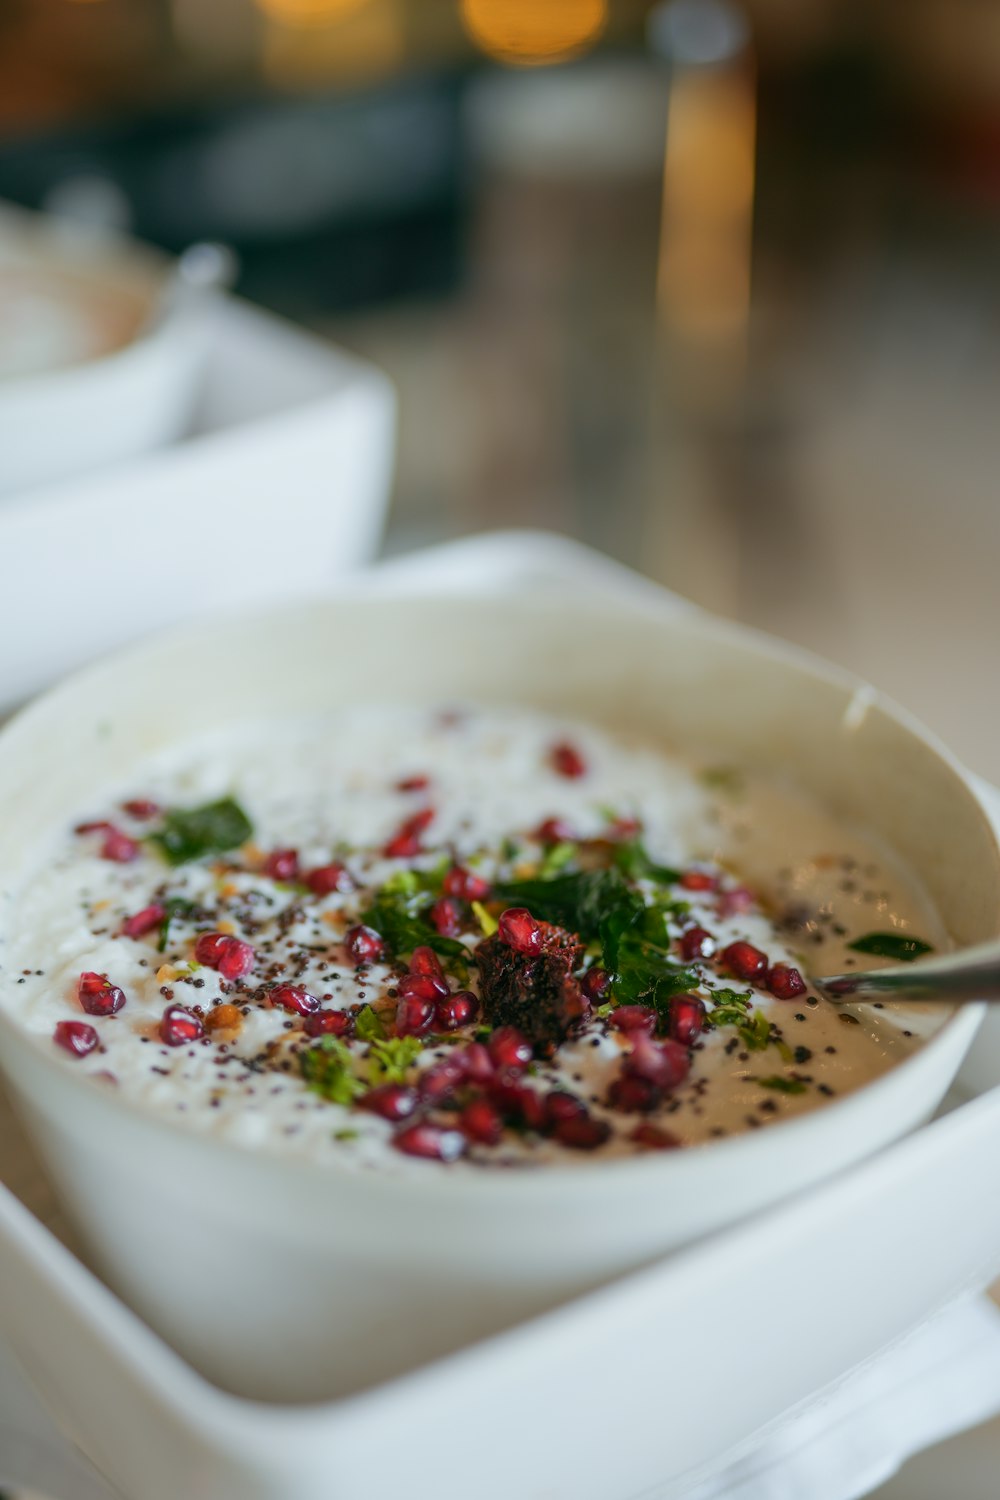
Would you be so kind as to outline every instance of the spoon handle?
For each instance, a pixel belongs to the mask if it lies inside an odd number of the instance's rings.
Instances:
[[[821,977],[814,982],[832,1001],[888,999],[957,1003],[980,1001],[1000,1001],[1000,940],[991,942],[899,967]]]

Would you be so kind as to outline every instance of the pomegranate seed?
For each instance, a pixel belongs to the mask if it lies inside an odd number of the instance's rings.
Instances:
[[[127,863],[135,859],[140,852],[140,844],[110,824],[101,847],[101,858],[112,862]]]
[[[752,910],[755,904],[755,898],[752,892],[744,887],[737,887],[720,894],[718,905],[720,914],[724,917],[743,914]]]
[[[689,963],[700,958],[709,958],[715,953],[716,945],[715,940],[709,932],[702,927],[696,926],[688,929],[682,933],[679,939],[679,946],[682,957]]]
[[[608,1018],[609,1025],[628,1034],[642,1032],[651,1035],[655,1029],[658,1017],[655,1009],[639,1005],[618,1006]]]
[[[198,962],[212,968],[217,968],[222,955],[226,934],[211,932],[199,935],[195,944],[195,957]]]
[[[426,1123],[416,1123],[405,1128],[393,1137],[393,1144],[400,1152],[417,1157],[450,1162],[461,1156],[467,1150],[467,1139],[461,1131],[437,1126]]]
[[[642,1122],[632,1132],[630,1138],[633,1142],[651,1149],[658,1150],[677,1149],[681,1143],[677,1137],[662,1129],[648,1122]]]
[[[130,799],[122,804],[123,811],[129,816],[139,821],[149,820],[159,815],[161,811],[160,805],[154,801],[147,799]]]
[[[280,984],[267,991],[267,999],[274,1005],[293,1013],[304,1016],[319,1011],[321,1007],[320,1001],[301,986],[286,984]]]
[[[234,937],[228,937],[216,969],[227,982],[234,982],[245,977],[253,970],[256,960],[255,951],[251,945]]]
[[[84,836],[95,833],[102,832],[107,832],[115,826],[106,820],[92,820],[76,825],[74,829],[74,833],[79,836]]]
[[[559,775],[571,779],[576,779],[586,775],[587,766],[580,752],[573,746],[564,742],[554,746],[550,753],[552,767]]]
[[[566,1091],[554,1090],[544,1098],[544,1118],[546,1126],[553,1130],[567,1120],[579,1118],[586,1115],[586,1108],[582,1101]]]
[[[453,1057],[446,1057],[422,1073],[419,1080],[419,1090],[421,1098],[429,1104],[436,1104],[448,1098],[465,1079],[465,1070],[461,1059]]]
[[[347,892],[353,888],[353,882],[345,866],[338,862],[332,862],[309,871],[305,877],[305,883],[312,892],[318,896],[323,897],[334,892]]]
[[[455,938],[461,931],[463,926],[462,911],[457,901],[449,897],[443,897],[432,905],[428,913],[428,917],[432,925],[443,936]]]
[[[408,966],[410,973],[424,975],[443,980],[443,970],[440,960],[434,950],[428,946],[420,945],[414,949]]]
[[[780,1000],[791,1000],[805,993],[807,987],[799,970],[795,967],[783,963],[779,963],[772,966],[767,973],[766,984],[771,993]]]
[[[563,819],[552,817],[543,822],[534,833],[534,838],[547,845],[555,845],[560,843],[577,841],[577,836],[574,829]]]
[[[358,963],[372,963],[378,961],[384,953],[384,943],[382,937],[372,928],[359,924],[348,929],[344,941],[349,955]]]
[[[465,1046],[459,1054],[467,1077],[474,1083],[483,1084],[490,1082],[494,1076],[494,1065],[487,1047],[481,1043],[473,1042]]]
[[[542,1096],[530,1088],[515,1082],[495,1082],[490,1089],[492,1101],[505,1119],[540,1132],[545,1124],[545,1104]]]
[[[671,1039],[658,1044],[640,1034],[636,1034],[633,1049],[624,1060],[623,1066],[627,1074],[644,1078],[659,1088],[671,1089],[684,1080],[690,1070],[690,1060],[686,1049]]]
[[[494,1032],[488,1042],[488,1052],[493,1063],[499,1071],[522,1073],[533,1057],[532,1045],[519,1030],[511,1026],[504,1026]]]
[[[420,1036],[429,1031],[435,1015],[435,1001],[421,998],[417,996],[406,996],[398,1001],[395,1014],[395,1030],[397,1036]]]
[[[503,912],[499,919],[499,936],[506,945],[525,956],[535,956],[542,952],[543,938],[541,928],[529,911],[523,908],[510,908]]]
[[[585,997],[592,1003],[599,1003],[611,985],[611,976],[604,969],[597,967],[593,967],[580,979],[580,987]]]
[[[296,881],[299,877],[300,870],[298,852],[294,849],[286,848],[273,851],[267,856],[263,868],[263,874],[276,881],[286,883]]]
[[[434,1004],[441,998],[447,997],[449,993],[447,982],[443,978],[427,974],[418,974],[408,973],[399,980],[396,992],[400,998],[414,998]]]
[[[679,883],[682,888],[694,892],[703,892],[714,891],[718,884],[718,877],[706,872],[693,870],[684,872],[681,876]]]
[[[488,897],[490,890],[488,882],[473,872],[461,866],[453,866],[444,877],[443,888],[444,894],[457,900],[470,902],[474,900],[483,901]]]
[[[753,981],[763,976],[768,968],[768,960],[766,954],[748,942],[738,941],[730,944],[723,950],[722,957],[724,964],[734,976],[745,981]]]
[[[705,1018],[705,1008],[701,1000],[694,996],[682,995],[673,998],[670,1003],[668,1028],[670,1037],[675,1041],[689,1047],[692,1042],[703,1030]]]
[[[360,1096],[356,1101],[357,1107],[368,1110],[385,1119],[396,1122],[407,1118],[414,1113],[418,1102],[417,1096],[414,1090],[399,1084],[388,1083],[377,1087]]]
[[[578,1150],[595,1150],[606,1142],[610,1135],[610,1126],[605,1122],[594,1119],[587,1115],[561,1121],[555,1129],[555,1137],[561,1145]]]
[[[397,832],[384,846],[382,852],[385,858],[413,857],[420,853],[422,848],[420,837],[435,816],[434,809],[425,808],[406,819]]]
[[[304,1028],[305,1034],[311,1037],[327,1035],[342,1037],[353,1032],[355,1019],[347,1012],[321,1009],[305,1017]]]
[[[500,1116],[492,1104],[487,1099],[476,1099],[467,1104],[459,1116],[459,1125],[463,1132],[469,1139],[478,1143],[491,1146],[497,1144],[502,1136],[503,1124]]]
[[[127,1001],[123,989],[111,984],[106,975],[89,971],[82,973],[79,977],[77,988],[78,999],[83,1009],[91,1015],[106,1016],[114,1014],[121,1010]]]
[[[165,907],[157,903],[150,905],[124,920],[121,930],[122,934],[133,939],[138,939],[161,925],[166,915]]]
[[[160,1022],[159,1033],[161,1039],[167,1046],[179,1046],[199,1040],[205,1034],[203,1025],[200,1018],[184,1007],[177,1005],[171,1005],[166,1008]]]
[[[437,1029],[447,1032],[453,1031],[472,1022],[478,1011],[479,1005],[477,997],[469,991],[460,991],[438,1000],[435,1009],[435,1022]]]
[[[402,779],[396,783],[396,790],[403,793],[415,792],[425,790],[431,781],[427,774],[417,774]]]
[[[609,1102],[614,1108],[626,1113],[648,1113],[658,1107],[663,1098],[663,1090],[649,1079],[631,1074],[624,1074],[612,1081],[608,1096]]]
[[[97,1030],[87,1023],[70,1020],[56,1022],[53,1033],[53,1040],[72,1055],[82,1057],[93,1051],[100,1044]]]

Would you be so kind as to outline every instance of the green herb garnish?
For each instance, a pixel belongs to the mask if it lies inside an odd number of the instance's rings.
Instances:
[[[170,897],[163,903],[164,915],[159,926],[159,936],[157,946],[158,951],[162,953],[166,951],[169,940],[170,927],[173,920],[180,917],[192,917],[198,909],[194,902],[180,897]]]
[[[338,1038],[328,1036],[299,1054],[299,1065],[307,1086],[329,1102],[347,1106],[361,1093],[365,1092],[366,1086],[353,1071],[353,1057],[348,1047]]]
[[[910,962],[933,951],[932,946],[919,939],[899,933],[872,932],[864,935],[847,945],[851,950],[866,954],[889,958],[899,962]]]
[[[550,879],[562,871],[574,858],[578,851],[578,845],[571,841],[561,841],[550,847],[545,854],[539,866],[538,875],[544,879]]]
[[[802,1080],[787,1077],[783,1075],[774,1075],[767,1077],[758,1077],[753,1080],[763,1088],[792,1095],[797,1095],[806,1092],[807,1086]]]
[[[423,1042],[413,1035],[373,1041],[369,1054],[369,1061],[373,1083],[404,1083],[407,1073],[423,1049]]]
[[[171,809],[165,815],[162,828],[149,836],[149,841],[157,845],[170,864],[178,865],[212,854],[222,853],[242,845],[252,836],[253,828],[246,814],[233,798],[222,799],[192,809]]]
[[[355,1033],[359,1039],[371,1042],[379,1041],[385,1038],[386,1033],[382,1022],[379,1016],[370,1005],[365,1005],[359,1012],[355,1019]]]
[[[347,1128],[338,1130],[333,1133],[334,1140],[344,1142],[356,1140],[359,1136],[359,1132],[354,1129]]]
[[[485,937],[490,937],[498,931],[499,923],[489,912],[481,902],[474,900],[471,904],[471,908]]]
[[[751,1019],[747,1020],[737,1026],[739,1034],[748,1050],[765,1050],[771,1042],[771,1024],[766,1015],[761,1011],[757,1011]]]
[[[619,845],[615,852],[615,861],[617,868],[634,880],[647,879],[663,885],[673,885],[680,879],[680,872],[668,867],[658,864],[651,859],[640,838],[635,838]]]
[[[425,917],[434,899],[433,891],[419,888],[414,891],[397,886],[394,890],[388,883],[381,887],[371,905],[360,915],[360,921],[378,932],[396,957],[411,953],[417,946],[429,946],[441,955],[461,957],[467,952],[459,941],[441,936]]]

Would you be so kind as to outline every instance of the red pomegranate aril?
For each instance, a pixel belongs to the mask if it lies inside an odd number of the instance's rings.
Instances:
[[[586,1107],[580,1099],[566,1091],[554,1090],[544,1097],[544,1122],[549,1129],[554,1130],[565,1121],[582,1117],[587,1114]]]
[[[459,1126],[468,1139],[482,1145],[492,1146],[498,1144],[503,1132],[503,1121],[494,1106],[487,1099],[475,1099],[465,1106],[458,1118]]]
[[[705,1015],[705,1008],[701,1000],[694,996],[682,995],[673,998],[670,1003],[668,1026],[669,1036],[675,1041],[685,1046],[690,1046],[693,1041],[704,1029]]]
[[[554,770],[560,775],[569,779],[577,779],[585,775],[587,770],[586,762],[577,748],[565,741],[552,747],[550,754],[551,763]]]
[[[655,1029],[658,1017],[654,1008],[638,1005],[628,1005],[616,1008],[608,1018],[608,1024],[615,1029],[631,1034],[641,1032],[651,1036]]]
[[[399,999],[395,1014],[395,1031],[397,1036],[422,1036],[430,1030],[435,1014],[435,1000],[424,999],[417,996],[407,996]]]
[[[112,829],[114,825],[106,820],[90,820],[79,824],[74,827],[74,833],[79,836],[84,836],[100,832],[106,832]]]
[[[197,938],[195,944],[195,958],[199,963],[212,968],[217,968],[223,952],[227,934],[215,932],[201,933]]]
[[[112,862],[125,863],[133,861],[140,854],[140,847],[139,843],[110,824],[100,850],[101,858]]]
[[[577,841],[576,831],[563,819],[552,817],[544,821],[536,830],[534,836],[539,841],[548,845]]]
[[[126,996],[122,989],[111,984],[106,975],[88,971],[80,974],[77,986],[77,995],[82,1008],[89,1014],[99,1016],[107,1016],[115,1014],[122,1009],[126,1002]]]
[[[600,1003],[611,984],[611,976],[603,969],[599,967],[593,967],[580,979],[580,987],[583,994],[590,1003],[595,1004]]]
[[[253,970],[256,960],[255,951],[251,945],[234,937],[228,937],[222,950],[220,959],[216,967],[222,978],[229,982],[234,982],[245,977]]]
[[[716,943],[713,937],[704,927],[694,926],[684,931],[679,938],[679,947],[681,955],[688,963],[699,959],[712,957],[716,949]]]
[[[753,981],[759,979],[767,972],[768,960],[765,953],[748,942],[738,941],[730,944],[724,949],[721,956],[724,964],[735,977],[745,981]]]
[[[373,928],[359,924],[349,928],[345,935],[344,943],[349,955],[357,963],[374,963],[382,957],[384,952],[384,943],[382,937]]]
[[[706,872],[695,870],[686,871],[681,875],[679,883],[682,888],[692,892],[707,892],[714,891],[718,884],[718,877]]]
[[[467,1078],[473,1083],[482,1084],[488,1083],[493,1079],[495,1072],[493,1061],[486,1046],[478,1042],[472,1042],[465,1046],[459,1054]]]
[[[487,1045],[490,1058],[497,1069],[504,1072],[522,1073],[532,1060],[533,1052],[532,1045],[519,1030],[511,1026],[504,1026],[493,1032]]]
[[[543,1097],[534,1090],[515,1081],[497,1081],[490,1087],[490,1098],[505,1120],[523,1125],[527,1129],[541,1132],[545,1125],[545,1105]]]
[[[263,868],[263,873],[270,878],[278,882],[288,883],[295,881],[299,878],[300,870],[298,851],[289,847],[272,851],[266,858]]]
[[[172,1005],[167,1007],[162,1016],[159,1028],[160,1039],[168,1046],[179,1046],[199,1040],[206,1034],[200,1018],[184,1007],[177,1005]]]
[[[441,998],[448,997],[449,991],[445,978],[428,974],[408,973],[398,981],[397,994],[399,998],[415,998],[433,1005]]]
[[[444,979],[443,970],[439,957],[431,947],[424,945],[419,945],[413,950],[408,967],[410,973],[430,976],[439,979]]]
[[[415,774],[399,780],[396,784],[396,790],[403,793],[410,793],[425,790],[430,782],[430,777],[425,774]]]
[[[605,836],[614,841],[625,841],[633,838],[641,832],[643,825],[638,818],[631,816],[617,816],[609,823]]]
[[[428,1104],[435,1105],[450,1097],[465,1079],[465,1070],[460,1059],[452,1056],[447,1057],[421,1073],[418,1085],[420,1096]]]
[[[632,1074],[623,1074],[612,1081],[609,1089],[608,1100],[612,1107],[625,1113],[647,1113],[657,1108],[663,1100],[664,1091],[649,1079]]]
[[[509,908],[502,913],[499,919],[499,937],[507,946],[526,956],[536,956],[541,953],[543,946],[543,936],[540,926],[528,910],[523,908]]]
[[[409,1118],[415,1111],[418,1101],[415,1091],[403,1085],[390,1083],[377,1087],[360,1096],[355,1102],[358,1108],[365,1109],[385,1119],[396,1122]]]
[[[445,896],[467,902],[484,900],[489,896],[490,886],[486,880],[464,867],[454,865],[444,877],[443,888]]]
[[[801,973],[796,967],[782,963],[774,964],[768,971],[766,981],[767,987],[775,998],[782,1000],[792,1000],[806,992],[807,987]]]
[[[395,858],[399,857],[412,858],[421,852],[421,835],[436,815],[433,809],[425,808],[404,821],[397,832],[384,846],[382,852],[385,858]]]
[[[333,862],[314,868],[305,875],[305,883],[315,895],[323,897],[334,892],[346,892],[353,889],[353,882],[345,866],[339,862]]]
[[[610,1127],[606,1122],[584,1115],[578,1117],[561,1121],[557,1126],[554,1133],[557,1141],[562,1145],[571,1149],[582,1150],[595,1150],[606,1142],[610,1135]]]
[[[166,915],[166,910],[160,903],[154,903],[144,908],[124,920],[121,930],[122,934],[133,939],[140,938],[161,925]]]
[[[305,1016],[304,1033],[312,1038],[327,1035],[341,1037],[351,1034],[354,1028],[354,1018],[347,1012],[332,1010],[321,1010]]]
[[[435,1024],[439,1030],[449,1032],[471,1023],[478,1013],[479,1003],[475,995],[467,991],[460,991],[438,1000],[435,1007]]]
[[[280,984],[268,990],[267,998],[272,1004],[292,1013],[305,1016],[320,1010],[321,1002],[300,985]]]
[[[719,897],[718,904],[720,915],[727,917],[744,914],[752,910],[755,904],[755,898],[752,892],[743,886],[721,892]]]
[[[97,1030],[87,1023],[71,1020],[64,1020],[56,1023],[53,1032],[53,1041],[72,1055],[80,1057],[85,1056],[94,1050],[100,1043]]]
[[[427,915],[431,924],[442,936],[454,938],[463,930],[463,915],[460,905],[454,898],[442,897],[431,906]]]
[[[680,1140],[670,1133],[648,1122],[642,1122],[631,1132],[630,1139],[637,1144],[653,1150],[666,1150],[678,1148],[681,1144]]]
[[[672,1040],[657,1043],[640,1034],[636,1034],[632,1051],[625,1057],[623,1065],[626,1073],[644,1078],[659,1088],[670,1089],[682,1082],[690,1070],[690,1061],[686,1048]]]
[[[123,811],[129,816],[138,821],[147,821],[159,815],[161,811],[160,805],[151,799],[130,799],[122,804]]]
[[[422,1122],[409,1125],[394,1135],[392,1143],[394,1147],[405,1154],[421,1158],[449,1162],[453,1161],[465,1153],[469,1144],[464,1134],[458,1130]]]

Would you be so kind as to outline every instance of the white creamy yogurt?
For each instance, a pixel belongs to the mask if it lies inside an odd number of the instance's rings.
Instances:
[[[468,1140],[459,1171],[488,1165],[579,1164],[672,1144],[690,1145],[770,1124],[856,1088],[910,1053],[926,1023],[897,1007],[846,1014],[807,992],[788,1001],[730,975],[718,955],[733,942],[749,943],[779,964],[819,973],[880,963],[847,946],[868,932],[913,935],[936,948],[948,944],[939,920],[913,876],[858,831],[845,831],[791,788],[734,775],[698,772],[652,745],[625,743],[594,727],[522,711],[430,711],[362,707],[311,722],[238,726],[138,766],[131,782],[80,813],[82,820],[106,820],[141,846],[127,863],[100,857],[107,833],[60,830],[35,876],[18,896],[9,949],[0,949],[3,1007],[44,1047],[150,1110],[243,1147],[391,1171],[428,1169],[393,1143],[416,1123],[446,1134],[448,1152]],[[360,1012],[391,1035],[403,965],[385,960],[360,968],[343,943],[381,888],[407,870],[431,885],[452,865],[471,869],[490,885],[610,866],[630,842],[614,819],[636,819],[649,857],[680,872],[706,871],[720,886],[700,891],[646,877],[628,887],[647,902],[677,903],[666,917],[663,964],[680,966],[680,936],[695,925],[709,930],[717,948],[683,987],[701,999],[710,1024],[692,1040],[689,1074],[640,1112],[612,1107],[615,1083],[629,1067],[630,1038],[617,1028],[609,993],[548,1057],[541,1050],[516,1087],[541,1095],[569,1093],[606,1139],[589,1149],[510,1115],[493,1087],[467,1082],[398,1123],[316,1092],[303,1074],[302,1056],[322,1043],[303,1032],[304,1017],[270,1002],[276,985],[303,988],[324,1011]],[[254,826],[249,845],[171,867],[147,836],[163,818],[131,815],[121,805],[137,797],[171,810],[234,797]],[[449,988],[478,992],[475,950],[508,901],[487,899],[477,910],[462,901],[459,940],[471,962],[454,964]],[[337,860],[347,867],[354,889],[318,895],[298,881],[274,880],[262,867],[275,850],[295,850],[301,875]],[[456,1044],[435,1025],[414,1044],[399,1085],[416,1094],[429,1068],[464,1054],[475,1025]],[[252,970],[234,983],[194,957],[197,937],[213,931],[236,938],[253,948]],[[386,1078],[373,1075],[370,1040],[347,1036],[335,1049],[354,1093]],[[77,995],[82,973],[104,975],[126,998],[115,1015],[86,1014]],[[134,938],[121,931],[128,917],[171,900],[190,904],[170,924],[161,953],[159,925]],[[461,1135],[464,1108],[485,1099],[504,1119],[496,1145]],[[178,1046],[164,1044],[163,1016],[170,1006],[183,1006],[206,1035]],[[72,1056],[52,1039],[65,1021],[93,1026],[98,1044],[86,1056]],[[392,857],[384,851],[410,818],[432,811],[415,855]],[[554,818],[573,831],[556,853],[534,831]],[[562,775],[552,760],[559,744],[579,754],[584,774]],[[712,1029],[713,996],[730,1020]],[[601,963],[596,939],[583,963]],[[762,898],[748,907],[743,880]]]

